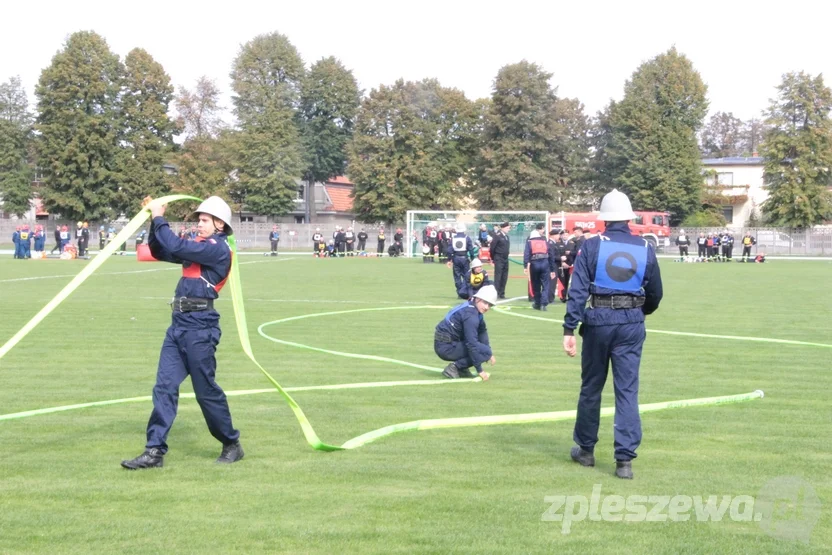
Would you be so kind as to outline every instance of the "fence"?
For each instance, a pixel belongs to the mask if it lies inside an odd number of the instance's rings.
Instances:
[[[832,226],[807,229],[771,228],[731,228],[735,241],[734,252],[741,252],[741,239],[747,231],[758,241],[751,252],[780,256],[832,256]],[[331,239],[335,224],[280,224],[280,250],[312,251],[312,237],[318,227],[326,240]],[[235,222],[234,229],[239,247],[246,249],[266,250],[270,247],[269,236],[274,224],[269,223]],[[48,249],[52,247],[54,242],[53,236],[56,225],[67,225],[74,239],[75,222],[63,221],[31,222],[9,219],[0,221],[0,244],[11,245],[11,238],[16,226],[28,223],[33,231],[36,223],[44,226]],[[379,228],[384,228],[386,239],[385,248],[390,246],[396,228],[406,229],[404,225],[384,225],[355,223],[352,227],[356,235],[363,229],[368,233],[367,250],[375,250]],[[700,233],[722,233],[723,228],[684,228],[691,241],[695,252],[696,239]],[[659,252],[671,254],[678,252],[674,243],[680,229],[673,228],[667,245],[660,239]],[[90,245],[94,251],[98,245],[99,222],[90,222]],[[177,232],[183,224],[189,230],[194,222],[171,222],[172,229]],[[524,238],[512,237],[512,251],[516,250]],[[132,250],[135,237],[127,243]],[[115,224],[116,231],[120,230],[123,224]],[[105,230],[112,224],[105,223]],[[348,226],[348,222],[340,225]]]
[[[312,251],[313,245],[312,237],[318,227],[325,240],[331,239],[336,223],[318,224],[305,224],[287,223],[278,225],[280,233],[279,250]],[[270,246],[269,236],[272,231],[273,223],[236,222],[232,222],[236,240],[241,249],[269,250]],[[64,221],[30,221],[9,219],[0,221],[0,244],[11,245],[12,235],[17,226],[28,224],[33,232],[36,224],[44,226],[48,250],[54,245],[54,232],[56,225],[67,225],[73,240],[75,236],[76,222]],[[404,229],[404,225],[353,224],[347,221],[337,223],[345,227],[352,226],[356,236],[363,228],[369,236],[367,240],[367,250],[376,251],[378,232],[383,227],[385,231],[385,250],[392,242],[396,228]],[[93,251],[97,249],[99,241],[98,235],[100,223],[96,222],[89,222],[90,238],[90,246]],[[170,222],[171,229],[178,233],[182,225],[188,230],[196,223],[192,222]],[[123,227],[123,223],[103,223],[105,230],[112,226],[117,232]],[[135,236],[128,241],[128,247],[132,250],[135,240]]]

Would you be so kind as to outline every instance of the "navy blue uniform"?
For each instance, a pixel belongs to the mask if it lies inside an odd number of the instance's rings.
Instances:
[[[211,434],[224,445],[231,445],[239,439],[239,432],[233,427],[225,393],[215,381],[216,362],[215,354],[221,335],[218,312],[211,310],[190,312],[174,312],[162,346],[153,394],[154,407],[147,426],[147,448],[157,448],[167,453],[166,439],[175,418],[177,410],[180,384],[190,375],[196,397]],[[218,294],[230,272],[232,254],[225,235],[219,233],[206,240],[190,241],[178,238],[163,217],[152,219],[148,241],[151,252],[156,259],[183,265],[183,276],[178,282],[175,293],[176,298],[185,297],[217,300]]]
[[[280,234],[278,230],[274,230],[270,232],[269,238],[271,245],[271,252],[273,256],[277,256],[277,251],[278,243],[280,239]]]
[[[614,426],[615,458],[621,461],[633,460],[641,440],[641,425],[638,408],[639,368],[645,334],[644,315],[653,313],[658,307],[663,294],[659,268],[653,247],[642,238],[633,236],[626,221],[608,224],[604,233],[585,241],[575,259],[564,325],[564,335],[572,335],[581,321],[582,351],[582,382],[573,441],[586,451],[593,452],[598,439],[601,394],[605,384],[609,366],[612,361],[616,409]],[[632,308],[585,308],[591,294],[599,298],[597,304],[610,300],[611,296],[634,297],[628,301],[643,302],[643,306]]]
[[[457,293],[461,299],[471,299],[475,293],[479,291],[482,286],[489,285],[493,285],[493,283],[490,279],[486,270],[483,269],[480,274],[474,274],[472,268],[465,277],[465,286],[463,290]]]
[[[22,258],[20,254],[21,250],[19,238],[20,234],[20,230],[15,230],[12,235],[12,238],[14,246],[14,259]]]
[[[538,235],[537,237],[531,237],[526,243],[524,253],[524,267],[528,268],[531,281],[532,294],[535,308],[546,307],[549,302],[550,276],[556,270],[555,251],[549,245],[547,239]]]
[[[470,261],[469,254],[473,252],[474,247],[471,238],[464,233],[456,233],[451,239],[447,251],[447,257],[452,261],[455,286],[458,295],[461,296],[465,294],[467,290],[465,278],[470,269]]]
[[[19,251],[19,258],[23,259],[27,259],[31,258],[31,248],[32,234],[28,228],[23,228],[19,233],[18,239]]]
[[[492,358],[492,352],[483,315],[479,313],[472,300],[454,307],[435,328],[435,352],[442,360],[452,362],[460,370],[474,366],[478,374],[482,372],[482,364]]]

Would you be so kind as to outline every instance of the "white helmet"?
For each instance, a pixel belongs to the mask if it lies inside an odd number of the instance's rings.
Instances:
[[[454,228],[456,232],[461,233],[465,232],[466,228],[465,224],[461,222],[457,222]]]
[[[476,258],[470,262],[470,267],[472,270],[478,267],[482,267],[482,262],[479,258]]]
[[[598,219],[605,222],[629,221],[636,217],[631,205],[629,198],[623,193],[614,188],[613,190],[604,196],[601,203]]]
[[[681,234],[679,235],[685,235],[685,233],[684,229],[680,229],[679,233]]]
[[[481,287],[478,292],[474,296],[474,298],[479,298],[493,306],[495,305],[498,299],[498,295],[495,286],[491,285],[486,285]]]
[[[318,227],[316,227],[315,231],[318,232],[320,232],[320,228]]]
[[[195,214],[203,213],[219,219],[225,223],[225,228],[224,233],[231,235],[233,231],[230,224],[231,220],[231,210],[228,204],[221,198],[217,196],[211,196],[203,201],[196,210]]]

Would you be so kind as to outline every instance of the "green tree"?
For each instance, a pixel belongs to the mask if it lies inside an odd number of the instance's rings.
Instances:
[[[708,121],[701,133],[701,152],[704,157],[717,158],[741,156],[744,149],[744,125],[741,119],[737,118],[730,112],[715,112]]]
[[[317,61],[311,68],[302,83],[300,112],[303,123],[303,135],[308,164],[302,178],[308,181],[324,181],[330,178],[344,173],[346,166],[346,145],[352,137],[355,118],[361,99],[357,83],[351,71],[346,69],[334,56]]]
[[[36,129],[39,133],[37,144],[38,158],[45,182],[42,196],[46,209],[71,219],[103,219],[113,214],[111,208],[118,185],[118,167],[122,126],[119,107],[123,68],[118,56],[111,52],[105,40],[94,32],[84,31],[72,34],[61,51],[54,56],[51,63],[41,74],[36,90],[38,113]]]
[[[25,90],[19,77],[13,77],[0,86],[0,198],[4,212],[22,217],[29,209],[33,194],[31,182],[31,168],[28,155],[32,136],[32,118],[28,111],[28,102]]]
[[[124,89],[122,99],[123,142],[124,148],[119,191],[113,196],[113,208],[119,213],[131,214],[140,208],[142,199],[148,195],[155,197],[170,191],[171,183],[163,168],[174,146],[173,137],[178,130],[176,124],[168,116],[174,90],[162,66],[144,50],[137,48],[128,53],[125,59]]]
[[[234,62],[231,74],[234,106],[240,129],[237,154],[238,168],[233,195],[249,210],[263,214],[277,215],[287,213],[293,209],[299,186],[298,181],[305,170],[304,157],[297,113],[300,102],[300,87],[305,75],[305,69],[301,57],[286,37],[278,33],[258,36],[243,46]]]
[[[595,139],[602,149],[596,152],[599,185],[608,190],[615,186],[629,195],[635,209],[670,211],[676,221],[682,220],[689,214],[697,210],[702,182],[700,155],[696,135],[707,113],[706,86],[688,58],[672,49],[641,65],[626,84],[623,100],[609,104],[604,116],[604,137]]]
[[[832,125],[829,117],[832,106],[832,91],[825,86],[821,75],[814,77],[803,72],[786,74],[777,89],[779,94],[771,103],[766,121],[766,133],[761,152],[764,158],[764,179],[769,196],[762,206],[764,216],[775,225],[794,227],[810,227],[832,218],[832,199],[828,190],[832,180]]]
[[[496,77],[489,110],[486,115],[476,170],[476,183],[471,192],[481,210],[508,209],[514,210],[533,209],[549,210],[561,205],[567,187],[573,184],[586,164],[588,155],[586,130],[587,124],[582,105],[576,100],[559,99],[549,82],[551,74],[543,71],[538,65],[524,61],[502,67]]]
[[[174,102],[178,117],[178,124],[184,131],[185,139],[180,149],[171,157],[177,170],[173,180],[173,189],[178,193],[191,195],[203,199],[213,195],[220,196],[231,202],[229,187],[234,168],[232,131],[223,128],[221,117],[220,91],[213,81],[204,76],[198,79],[193,91],[181,86]],[[175,204],[170,208],[180,217],[187,217],[197,205],[183,202]]]
[[[401,221],[411,208],[452,209],[459,207],[464,196],[463,183],[468,175],[476,148],[476,132],[479,122],[477,106],[456,89],[442,87],[436,79],[426,79],[419,82],[397,81],[394,85],[375,88],[362,103],[357,115],[353,139],[349,146],[349,175],[354,184],[354,210],[361,220],[366,222]]]

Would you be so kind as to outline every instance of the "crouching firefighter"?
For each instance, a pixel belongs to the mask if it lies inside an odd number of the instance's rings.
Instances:
[[[482,262],[479,258],[475,258],[470,264],[470,269],[465,279],[465,286],[463,290],[458,291],[458,296],[462,299],[471,299],[482,287],[493,284],[489,277],[487,272],[484,268]]]
[[[147,440],[144,453],[133,459],[120,463],[127,469],[161,467],[168,448],[166,440],[177,413],[180,384],[190,375],[196,398],[210,432],[223,446],[217,463],[233,463],[242,459],[244,454],[239,441],[240,433],[234,428],[225,393],[215,381],[216,361],[215,354],[221,335],[218,312],[214,309],[214,302],[229,276],[232,264],[232,252],[226,238],[231,232],[231,209],[220,197],[210,197],[201,203],[196,212],[199,218],[197,240],[191,241],[177,237],[164,218],[165,206],[152,200],[147,207],[153,215],[147,243],[155,259],[182,265],[183,273],[177,285],[172,303],[172,322],[167,330],[161,351],[153,394],[153,409],[147,427]]]
[[[442,360],[450,362],[443,371],[443,376],[450,379],[475,377],[468,369],[472,366],[483,380],[489,380],[490,374],[482,370],[482,364],[489,361],[492,366],[496,362],[492,352],[483,315],[497,302],[497,291],[493,285],[487,285],[480,288],[472,299],[452,309],[435,328],[434,347],[435,352]]]

